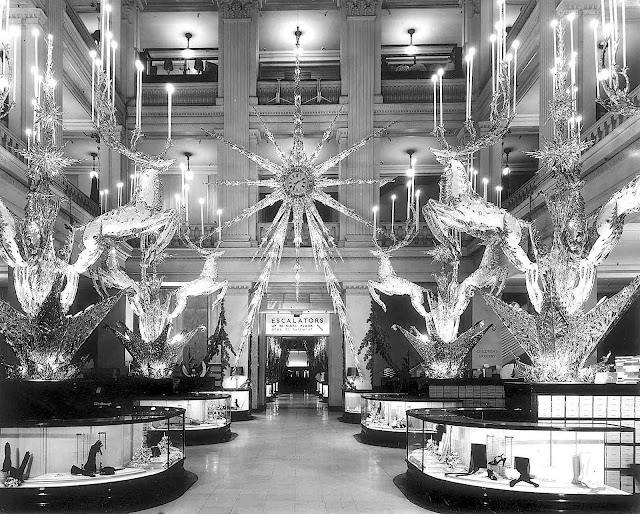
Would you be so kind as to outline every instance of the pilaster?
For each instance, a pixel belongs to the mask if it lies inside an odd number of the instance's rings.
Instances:
[[[349,316],[350,326],[355,348],[359,349],[361,343],[369,327],[367,321],[370,312],[371,298],[366,283],[344,284],[346,310]],[[366,389],[371,388],[371,372],[367,370],[361,356],[359,356],[359,364],[363,375],[363,379],[361,388]],[[353,355],[346,343],[344,346],[344,353],[345,369],[351,367],[355,367],[355,360]]]
[[[255,94],[255,84],[257,60],[257,31],[256,10],[253,2],[244,0],[220,0],[219,72],[218,103],[223,103],[224,136],[240,146],[250,147],[249,119],[250,94]],[[249,160],[238,156],[236,152],[223,143],[218,142],[218,167],[220,180],[246,180],[255,176]],[[250,205],[250,196],[243,187],[224,187],[218,192],[219,206],[225,210],[225,219],[231,219]],[[255,224],[255,218],[250,218],[234,224],[225,231],[225,241],[231,242],[236,246],[243,243],[249,245],[252,239],[249,223]]]
[[[373,106],[379,95],[378,81],[380,62],[376,57],[380,55],[380,23],[376,21],[380,3],[376,0],[361,0],[346,2],[344,10],[346,17],[346,37],[341,40],[346,43],[347,77],[348,119],[347,145],[351,146],[374,131],[374,111]],[[379,164],[375,159],[374,143],[370,143],[351,155],[341,170],[341,178],[375,179],[379,177]],[[375,185],[355,185],[344,188],[344,195],[341,201],[352,208],[367,220],[371,215],[371,207],[379,203],[379,187]],[[345,244],[368,244],[370,237],[370,229],[349,218],[346,221]]]
[[[225,314],[227,322],[226,330],[230,341],[236,351],[239,352],[241,341],[241,336],[249,302],[250,287],[250,283],[242,284],[237,284],[230,285],[225,296]],[[242,366],[245,374],[249,374],[248,364],[249,360],[249,354],[251,350],[251,345],[247,344],[239,358],[238,362],[238,366]],[[229,370],[225,370],[225,376],[229,376]],[[232,356],[231,365],[236,357]]]
[[[545,147],[545,141],[551,141],[553,136],[553,123],[547,118],[549,105],[553,98],[553,85],[552,74],[548,71],[553,68],[555,64],[553,32],[550,26],[551,22],[556,16],[557,0],[548,0],[539,3],[539,18],[538,22],[539,42],[538,56],[539,56],[539,131],[539,148]]]

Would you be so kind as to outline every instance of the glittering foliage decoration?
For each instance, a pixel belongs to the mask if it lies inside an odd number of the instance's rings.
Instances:
[[[610,300],[602,301],[585,314],[584,309],[595,282],[597,266],[605,260],[620,239],[626,217],[640,210],[640,176],[636,177],[608,200],[593,216],[587,216],[582,191],[580,156],[585,147],[581,142],[574,101],[567,87],[568,68],[564,52],[563,29],[561,23],[558,27],[558,53],[554,81],[554,97],[549,106],[549,120],[553,125],[553,139],[535,154],[556,183],[544,195],[553,226],[553,236],[550,248],[542,246],[531,223],[518,219],[510,213],[484,200],[473,191],[463,164],[454,160],[449,163],[451,189],[445,201],[428,201],[424,214],[436,221],[435,237],[447,242],[447,228],[467,233],[484,241],[497,241],[508,260],[524,274],[529,300],[535,311],[531,314],[514,305],[507,305],[488,293],[483,296],[532,359],[532,366],[520,365],[530,381],[576,381],[593,379],[597,367],[585,367],[586,360],[635,298],[639,286],[638,278]],[[528,238],[531,252],[522,249]]]
[[[363,359],[366,363],[366,369],[373,373],[376,354],[381,356],[388,366],[398,372],[399,368],[393,360],[390,353],[391,348],[389,340],[389,335],[381,325],[372,301],[369,316],[367,320],[369,327],[363,339],[359,349],[359,353],[365,352]]]
[[[237,355],[229,339],[226,329],[227,324],[225,311],[224,300],[221,301],[220,308],[220,313],[217,325],[214,334],[210,336],[207,342],[207,353],[205,361],[208,364],[213,357],[219,355],[221,367],[221,376],[224,380],[225,371],[229,366],[231,359],[231,355]]]
[[[464,368],[463,360],[470,350],[475,346],[490,327],[485,325],[482,320],[451,342],[444,342],[436,336],[434,337],[429,334],[421,334],[413,325],[409,331],[398,325],[392,325],[393,330],[399,330],[411,344],[423,360],[421,364],[427,378],[459,378]]]
[[[389,180],[345,179],[333,179],[325,176],[332,168],[389,128],[378,130],[341,152],[321,163],[316,162],[325,142],[331,137],[340,112],[334,119],[311,154],[307,155],[304,149],[303,116],[300,83],[300,62],[296,51],[294,84],[293,148],[287,154],[278,143],[269,129],[263,122],[263,129],[267,138],[274,146],[281,163],[277,164],[234,143],[220,134],[205,130],[207,134],[254,162],[272,177],[258,180],[220,181],[216,185],[235,187],[260,186],[274,190],[264,198],[223,224],[223,229],[243,220],[272,205],[281,202],[274,219],[267,229],[260,245],[264,266],[253,290],[233,368],[237,366],[252,331],[256,315],[268,286],[271,273],[279,264],[283,252],[289,220],[293,219],[295,258],[294,271],[296,295],[298,294],[301,275],[300,252],[303,224],[306,218],[315,264],[321,269],[345,338],[345,343],[354,357],[359,376],[361,371],[354,342],[342,296],[342,291],[329,262],[338,253],[335,242],[317,209],[316,201],[367,226],[372,224],[354,211],[333,198],[322,189],[327,187],[369,184],[383,185]],[[296,50],[299,46],[300,32],[296,30]]]
[[[169,339],[168,333],[172,327],[171,323],[167,323],[156,339],[150,342],[143,340],[141,336],[128,329],[122,322],[118,321],[115,328],[107,326],[118,338],[133,358],[132,373],[152,378],[163,378],[171,376],[174,367],[182,354],[183,349],[197,332],[205,329],[204,325],[191,330],[184,330]]]
[[[74,233],[69,234],[67,241],[57,250],[55,240],[55,223],[58,215],[60,200],[51,191],[52,180],[62,173],[64,167],[76,161],[64,157],[63,148],[56,143],[56,134],[61,124],[60,112],[54,100],[55,82],[52,66],[52,38],[47,39],[47,62],[42,84],[41,96],[35,104],[35,129],[27,151],[22,152],[28,162],[29,190],[27,194],[24,219],[17,219],[0,200],[0,256],[12,268],[16,296],[25,314],[19,312],[5,302],[0,302],[0,328],[18,361],[18,365],[8,365],[9,375],[26,379],[46,379],[50,380],[73,378],[82,366],[82,362],[72,363],[74,356],[86,339],[119,299],[120,295],[113,296],[74,315],[66,315],[77,294],[79,274],[87,269],[70,262]]]

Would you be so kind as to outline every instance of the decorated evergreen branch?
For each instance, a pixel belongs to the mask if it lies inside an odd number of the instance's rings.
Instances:
[[[362,341],[359,352],[365,351],[363,359],[366,363],[366,368],[373,373],[376,354],[381,356],[388,366],[397,372],[398,367],[393,360],[390,354],[390,349],[389,336],[380,323],[372,300],[370,314],[367,320],[369,324],[369,328]]]
[[[221,375],[224,380],[225,369],[229,367],[231,358],[231,355],[236,355],[236,352],[231,343],[225,328],[227,324],[224,303],[222,299],[219,319],[214,334],[209,337],[208,341],[206,361],[210,361],[212,357],[220,355],[221,371]]]

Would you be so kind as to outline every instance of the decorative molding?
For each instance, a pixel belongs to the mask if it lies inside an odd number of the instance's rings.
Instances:
[[[251,17],[253,13],[255,5],[254,0],[217,0],[220,14],[223,20],[234,19],[247,19]]]
[[[348,16],[376,16],[378,4],[378,0],[348,0],[345,4]]]

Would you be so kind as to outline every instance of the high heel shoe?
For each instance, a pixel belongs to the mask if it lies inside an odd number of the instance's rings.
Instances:
[[[503,466],[506,461],[506,458],[503,453],[498,456],[495,456],[493,460],[487,464],[494,465],[500,465],[502,462]]]

